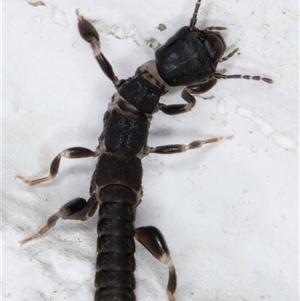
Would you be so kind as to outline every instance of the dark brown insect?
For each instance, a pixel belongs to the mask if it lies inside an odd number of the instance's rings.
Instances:
[[[104,129],[99,138],[99,145],[95,151],[81,147],[68,148],[57,155],[51,164],[48,176],[34,180],[28,180],[21,176],[17,177],[30,186],[52,180],[58,173],[61,158],[77,158],[98,157],[98,162],[91,182],[89,199],[77,198],[68,202],[56,213],[49,218],[46,225],[36,234],[22,241],[21,245],[41,236],[53,227],[59,219],[88,220],[99,206],[99,219],[97,227],[97,252],[95,284],[96,288],[95,301],[136,301],[134,272],[135,270],[135,239],[139,242],[157,259],[169,267],[169,276],[167,291],[169,301],[173,301],[176,287],[176,274],[169,250],[162,233],[154,226],[135,228],[134,224],[136,209],[142,199],[142,168],[141,159],[150,153],[165,154],[179,153],[198,148],[203,145],[232,137],[219,137],[206,140],[196,140],[187,145],[179,144],[149,147],[147,141],[152,115],[159,110],[168,115],[182,114],[189,111],[195,106],[195,97],[191,94],[199,94],[207,91],[215,85],[218,79],[237,78],[260,80],[271,83],[270,79],[257,76],[227,75],[217,69],[218,63],[226,61],[237,52],[238,48],[224,56],[226,45],[220,33],[226,27],[209,27],[203,30],[196,29],[197,14],[202,1],[198,1],[189,25],[182,28],[155,52],[155,60],[150,60],[138,68],[133,76],[126,79],[118,79],[109,62],[101,51],[99,35],[93,25],[81,16],[77,9],[79,33],[91,45],[96,60],[105,74],[113,83],[117,91],[113,96],[104,117]],[[182,104],[166,105],[159,102],[160,97],[176,86],[183,86],[181,97],[186,103]]]

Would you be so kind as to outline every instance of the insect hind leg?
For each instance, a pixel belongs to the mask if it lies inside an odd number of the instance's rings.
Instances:
[[[74,220],[79,220],[84,221],[88,219],[93,216],[98,206],[97,200],[94,195],[89,198],[88,202],[82,198],[77,198],[70,201],[60,208],[60,210],[53,215],[48,218],[46,225],[35,234],[19,242],[21,246],[30,241],[39,238],[47,232],[54,227],[59,219]]]
[[[168,247],[163,235],[158,228],[151,226],[146,227],[141,227],[136,229],[135,238],[159,261],[168,266],[169,270],[169,277],[167,287],[167,293],[170,301],[175,301],[174,293],[176,289],[177,281],[176,271],[172,261]]]

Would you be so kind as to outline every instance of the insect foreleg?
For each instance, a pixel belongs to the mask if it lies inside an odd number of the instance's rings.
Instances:
[[[208,91],[217,83],[217,79],[213,77],[210,80],[205,83],[201,84],[188,86],[187,88],[189,92],[195,94],[199,94],[204,93]]]
[[[160,110],[164,113],[170,115],[175,115],[187,112],[191,110],[195,105],[195,99],[189,92],[188,88],[186,86],[182,92],[181,97],[188,103],[186,104],[179,104],[167,105],[160,103],[159,104],[159,110]]]

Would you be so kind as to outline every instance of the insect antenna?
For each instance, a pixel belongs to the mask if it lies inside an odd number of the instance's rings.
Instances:
[[[190,23],[190,28],[191,30],[194,29],[195,25],[197,21],[197,15],[201,4],[201,0],[199,1],[197,1],[193,15],[193,16]]]
[[[273,80],[272,79],[259,76],[241,75],[242,74],[234,75],[227,75],[220,73],[215,73],[213,76],[214,78],[219,79],[239,79],[254,80],[259,81],[261,80],[269,84],[272,84],[273,82]]]

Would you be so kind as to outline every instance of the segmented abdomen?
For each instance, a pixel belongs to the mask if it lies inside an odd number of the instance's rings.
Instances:
[[[97,253],[95,284],[96,288],[95,301],[135,301],[135,280],[134,276],[135,266],[134,251],[135,253],[135,244],[134,240],[135,230],[134,224],[135,216],[135,207],[140,199],[141,179],[142,173],[140,160],[134,156],[106,153],[99,158],[98,167],[99,173],[95,173],[93,179],[95,185],[101,188],[99,192],[99,198],[101,201],[99,212],[99,219],[97,229],[98,236],[97,243]]]
[[[135,280],[134,276],[135,264],[134,254],[135,250],[134,236],[135,232],[134,224],[135,214],[133,204],[136,204],[136,193],[130,187],[118,184],[113,184],[104,187],[100,192],[100,196],[102,203],[99,210],[99,218],[97,230],[98,232],[97,249],[98,253],[97,257],[96,266],[97,270],[95,280],[96,291],[95,296],[95,301],[135,301],[136,299],[134,292],[135,286]]]

